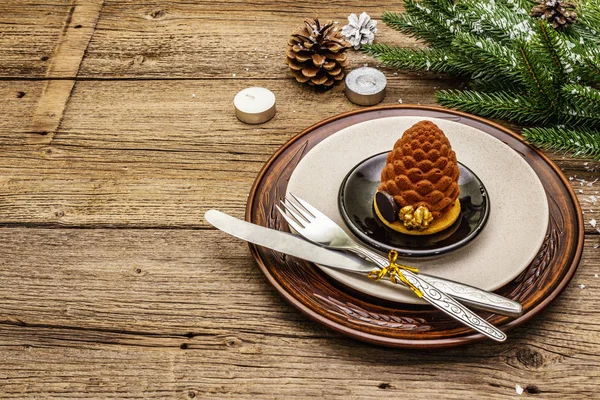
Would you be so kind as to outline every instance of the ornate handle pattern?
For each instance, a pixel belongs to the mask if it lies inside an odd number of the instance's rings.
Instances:
[[[473,329],[489,337],[494,340],[501,342],[505,341],[508,337],[504,333],[475,314],[463,305],[441,291],[426,282],[417,275],[409,271],[402,270],[399,272],[404,275],[407,280],[420,290],[423,294],[422,298],[437,308],[459,321]]]
[[[419,273],[419,277],[426,281],[427,283],[472,307],[486,311],[513,317],[517,317],[521,315],[523,310],[521,304],[496,294],[472,286],[449,280],[424,274]],[[349,250],[362,257],[367,259],[382,268],[388,265],[388,259],[364,247],[358,245],[349,249]]]

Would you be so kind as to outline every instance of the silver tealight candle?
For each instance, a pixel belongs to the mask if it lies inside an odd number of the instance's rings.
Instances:
[[[347,98],[352,102],[359,105],[366,106],[374,105],[379,103],[385,98],[385,94],[387,81],[385,75],[380,71],[374,68],[368,67],[363,67],[353,70],[346,76],[345,83],[346,86],[345,91]]]

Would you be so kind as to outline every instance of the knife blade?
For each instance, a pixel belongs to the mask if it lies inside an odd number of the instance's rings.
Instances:
[[[361,259],[349,256],[318,246],[290,233],[284,232],[243,221],[216,210],[210,210],[205,213],[205,220],[215,227],[237,238],[296,257],[319,264],[322,264],[337,269],[365,274],[373,270],[375,266]]]
[[[367,266],[362,262],[353,259],[345,255],[317,246],[291,234],[253,224],[236,218],[217,210],[208,210],[205,214],[205,220],[215,227],[237,238],[290,255],[296,257],[342,270],[364,273],[373,270],[372,265]],[[497,341],[503,342],[507,337],[504,333],[475,314],[447,294],[429,284],[419,276],[408,271],[400,271],[404,276],[416,287],[422,292],[424,300],[453,318],[479,332]]]

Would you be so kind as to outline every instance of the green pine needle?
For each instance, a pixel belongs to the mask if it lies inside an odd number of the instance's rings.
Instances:
[[[590,157],[595,160],[600,160],[600,132],[582,128],[576,130],[563,127],[554,127],[552,128],[528,128],[523,130],[522,134],[531,144],[544,150],[551,150],[571,153],[576,156],[586,157]]]
[[[571,101],[575,109],[581,110],[591,114],[596,112],[600,117],[600,91],[589,86],[584,86],[576,84],[567,84],[562,87],[563,96]]]
[[[563,59],[566,58],[563,51],[561,51],[561,47],[565,44],[560,40],[558,32],[554,29],[545,21],[540,19],[536,27],[537,32],[539,33],[540,43],[544,52],[552,61],[548,64],[553,66],[551,73],[557,78],[553,82],[555,86],[559,86],[566,80],[566,74]]]
[[[385,65],[408,71],[430,71],[447,73],[467,79],[472,90],[463,91],[453,90],[436,92],[436,99],[441,105],[484,116],[525,124],[537,124],[541,127],[526,130],[533,143],[544,147],[572,151],[579,155],[592,155],[598,157],[600,122],[600,8],[599,0],[577,0],[578,21],[562,29],[556,29],[546,21],[530,16],[532,7],[538,3],[533,0],[471,0],[458,2],[450,0],[404,0],[404,13],[384,12],[382,19],[390,27],[425,42],[429,47],[418,49],[375,44],[363,47],[366,53],[377,58]],[[562,123],[562,128],[547,128]]]
[[[529,46],[525,42],[517,41],[515,46],[520,57],[520,66],[521,74],[533,96],[548,109],[548,113],[557,106],[555,98],[556,94],[553,89],[552,81],[552,77],[537,56],[539,55]]]
[[[406,13],[401,15],[397,13],[389,12],[384,12],[382,15],[382,19],[387,25],[400,32],[408,35],[411,37],[425,41],[429,45],[444,47],[448,47],[451,42],[451,38],[443,34],[439,34],[437,31],[437,27],[417,16]]]
[[[363,45],[363,50],[368,54],[380,60],[384,65],[402,70],[421,71],[429,71],[449,73],[457,75],[465,75],[469,73],[453,65],[451,58],[452,54],[448,51],[441,49],[433,49],[429,48],[419,49],[405,48],[390,46],[382,44]]]
[[[516,54],[513,50],[490,39],[484,38],[479,38],[470,34],[458,34],[452,44],[456,52],[460,52],[460,57],[453,57],[453,63],[462,69],[470,72],[473,79],[481,79],[486,80],[490,78],[494,78],[500,80],[509,80],[514,85],[522,82],[521,75],[516,67],[517,63],[517,58]]]
[[[436,99],[441,105],[470,113],[492,118],[503,119],[508,119],[520,123],[530,123],[541,122],[546,118],[527,97],[515,93],[505,92],[495,92],[489,93],[474,91],[443,90],[436,92]]]

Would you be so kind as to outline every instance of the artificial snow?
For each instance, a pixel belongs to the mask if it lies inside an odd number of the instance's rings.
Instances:
[[[516,384],[515,389],[517,394],[520,395],[522,394],[524,390],[521,386],[522,385]]]

